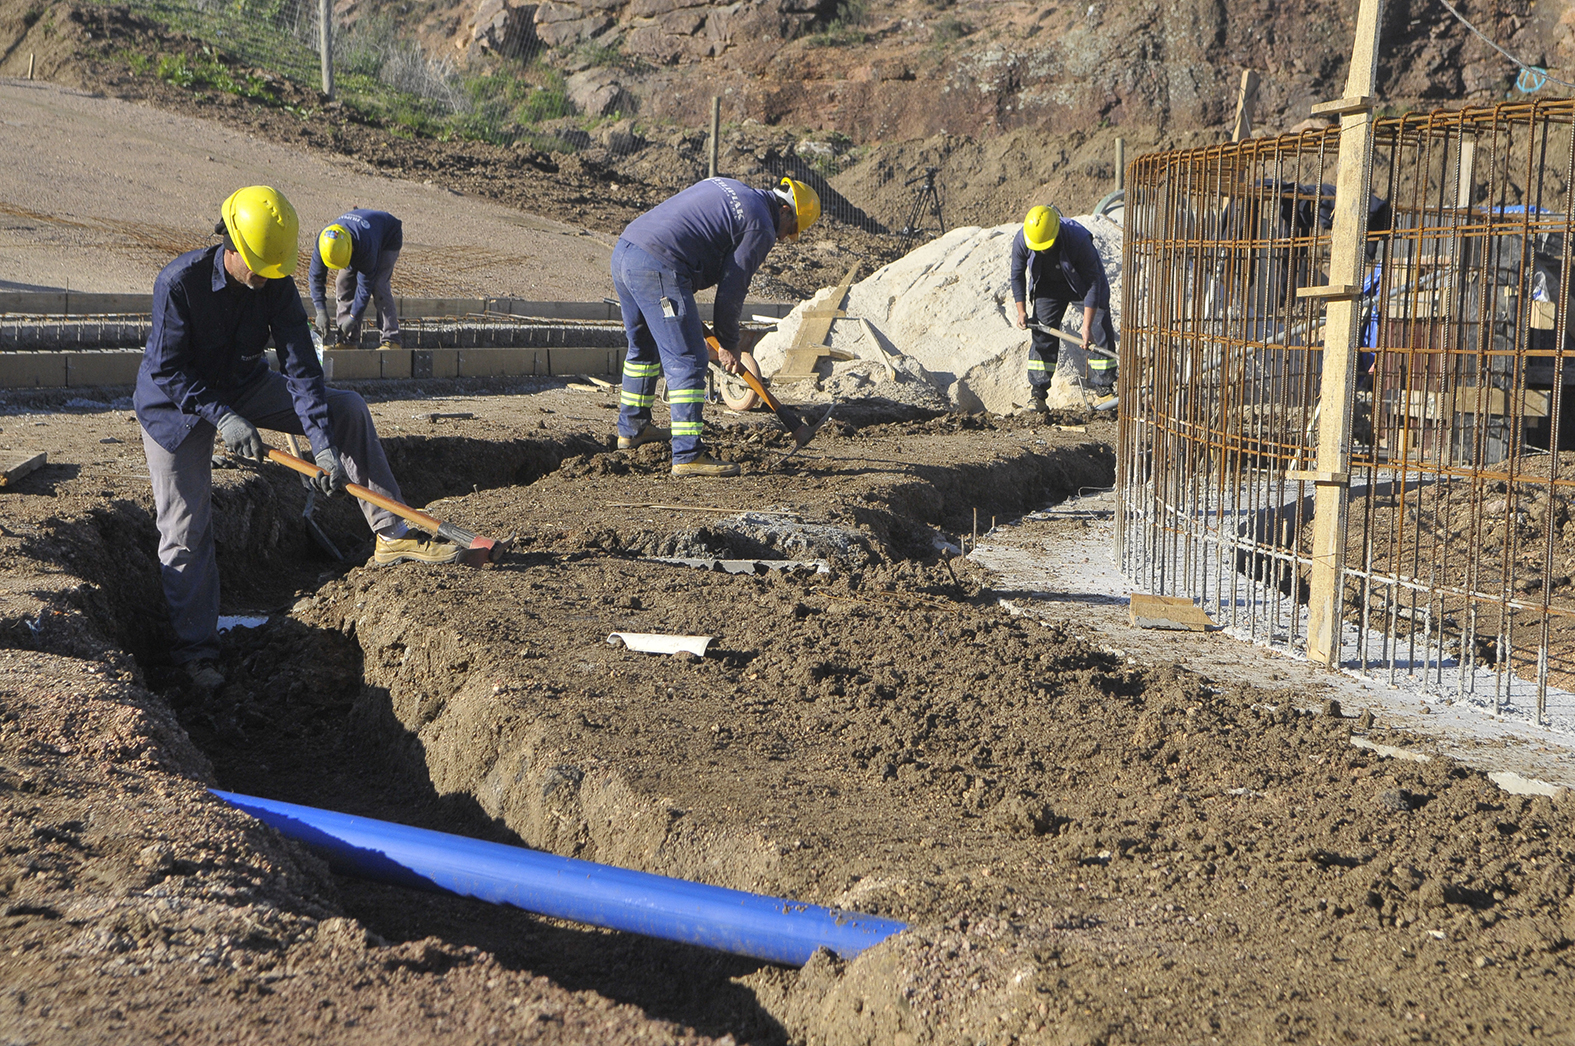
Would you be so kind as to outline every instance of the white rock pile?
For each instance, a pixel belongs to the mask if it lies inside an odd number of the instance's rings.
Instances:
[[[1006,414],[1025,408],[1031,396],[1026,374],[1029,332],[1015,328],[1009,281],[1011,244],[1020,222],[989,228],[956,228],[851,286],[843,307],[848,317],[835,320],[824,343],[857,358],[831,364],[830,375],[822,378],[822,391],[839,400],[855,396],[884,396],[906,402],[933,399],[963,410]],[[1122,227],[1101,216],[1080,216],[1074,220],[1089,230],[1104,261],[1112,290],[1112,318],[1119,336]],[[825,302],[834,292],[829,287],[799,306],[756,346],[755,357],[768,377],[781,368],[806,311]],[[1086,371],[1082,350],[1064,343],[1048,400],[1050,407],[1079,408],[1086,406],[1081,377]],[[1072,334],[1080,331],[1083,310],[1075,306],[1068,310],[1062,329]]]

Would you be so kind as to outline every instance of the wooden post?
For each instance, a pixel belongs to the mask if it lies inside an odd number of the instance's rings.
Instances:
[[[1462,137],[1459,149],[1459,159],[1457,167],[1457,190],[1456,207],[1464,209],[1471,206],[1473,196],[1475,136],[1468,134]]]
[[[1338,664],[1341,629],[1342,579],[1345,550],[1351,421],[1358,338],[1358,299],[1342,296],[1327,303],[1322,366],[1316,472],[1329,478],[1317,480],[1314,504],[1307,655],[1310,659],[1331,666]],[[1318,107],[1326,112],[1337,111],[1341,114],[1341,132],[1331,236],[1330,287],[1361,287],[1371,185],[1372,143],[1371,100],[1375,90],[1377,51],[1381,28],[1382,0],[1360,0],[1351,62],[1344,99]]]
[[[35,60],[36,55],[35,52],[30,52],[27,75],[27,79],[31,82],[34,78]]]
[[[1117,137],[1115,142],[1116,160],[1115,190],[1120,191],[1124,190],[1125,154],[1125,138]]]
[[[1258,74],[1253,70],[1248,69],[1243,71],[1239,87],[1235,117],[1233,122],[1231,140],[1235,142],[1239,142],[1251,136],[1253,113],[1260,81]]]
[[[718,171],[719,129],[720,121],[720,96],[713,96],[711,108],[710,138],[708,151],[709,155],[709,177],[716,178]]]
[[[332,100],[334,94],[334,80],[332,54],[333,33],[332,28],[333,5],[331,0],[319,0],[319,12],[320,28],[319,35],[322,93]]]

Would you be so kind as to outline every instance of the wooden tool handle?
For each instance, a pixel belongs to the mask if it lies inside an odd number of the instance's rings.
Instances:
[[[438,519],[358,484],[348,483],[345,489],[357,498],[383,508],[435,535],[443,525]],[[312,463],[270,447],[268,451],[269,459],[309,477],[314,478],[325,470]]]
[[[758,378],[745,367],[741,367],[739,374],[735,375],[743,380],[766,404],[775,413],[780,413],[781,405]],[[717,338],[707,330],[705,337],[713,360],[717,359],[721,347]]]

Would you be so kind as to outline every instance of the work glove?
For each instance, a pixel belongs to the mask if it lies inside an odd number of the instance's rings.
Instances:
[[[354,323],[346,323],[338,327],[339,340],[341,344],[353,345],[357,339],[355,336],[355,327]]]
[[[313,477],[312,481],[317,490],[327,497],[334,497],[344,492],[348,481],[344,467],[339,454],[336,449],[330,446],[316,453],[314,457],[315,462],[322,471]]]
[[[328,312],[324,309],[317,309],[315,315],[315,325],[320,335],[326,339],[332,330],[331,324]]]
[[[267,449],[257,428],[248,420],[233,412],[227,412],[217,421],[217,428],[229,453],[238,458],[260,464]]]

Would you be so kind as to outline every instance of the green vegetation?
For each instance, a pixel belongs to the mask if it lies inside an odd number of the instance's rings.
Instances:
[[[861,29],[868,16],[867,0],[839,0],[835,15],[824,30],[804,38],[806,46],[819,47],[839,47],[866,43],[869,35]]]
[[[190,56],[184,54],[166,55],[159,58],[155,72],[157,78],[176,85],[196,89],[208,88],[270,105],[280,104],[277,95],[266,81],[253,74],[236,75],[214,55],[209,48],[204,47],[201,52]]]
[[[940,43],[949,43],[966,36],[974,32],[974,27],[958,18],[950,15],[934,21],[932,26],[935,42]]]

